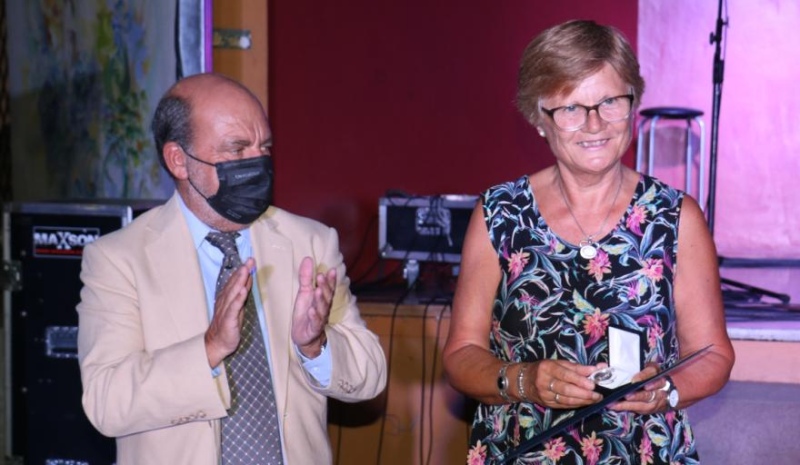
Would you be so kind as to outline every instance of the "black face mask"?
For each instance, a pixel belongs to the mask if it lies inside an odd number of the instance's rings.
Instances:
[[[219,187],[217,193],[210,197],[206,197],[189,179],[190,184],[208,203],[216,212],[226,219],[239,224],[250,224],[266,211],[271,202],[273,177],[273,165],[271,156],[260,156],[251,158],[221,162],[214,164],[201,160],[184,150],[187,155],[197,161],[211,166],[215,166],[219,183]]]

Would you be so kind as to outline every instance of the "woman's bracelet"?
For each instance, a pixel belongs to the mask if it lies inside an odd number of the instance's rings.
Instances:
[[[506,403],[512,403],[512,401],[508,395],[508,391],[509,383],[508,379],[506,375],[507,369],[511,364],[509,363],[504,363],[500,369],[498,375],[497,382],[497,386],[499,391],[499,395],[503,398]]]
[[[530,402],[525,393],[524,384],[524,364],[519,362],[519,370],[517,378],[517,386],[520,399],[524,402]]]

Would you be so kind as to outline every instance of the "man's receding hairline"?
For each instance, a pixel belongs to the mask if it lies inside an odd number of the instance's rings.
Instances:
[[[220,74],[208,73],[203,74],[198,74],[186,77],[180,80],[171,87],[165,96],[170,97],[174,97],[190,101],[199,93],[205,92],[204,86],[215,85],[220,85],[241,91],[255,99],[258,100],[256,96],[245,86],[236,80]]]

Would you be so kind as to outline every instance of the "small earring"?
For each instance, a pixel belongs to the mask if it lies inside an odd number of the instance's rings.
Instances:
[[[537,127],[538,134],[542,137],[545,137],[546,135],[544,129],[540,127]]]

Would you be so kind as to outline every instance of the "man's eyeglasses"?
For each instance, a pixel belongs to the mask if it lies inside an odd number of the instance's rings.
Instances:
[[[609,123],[621,121],[627,118],[631,113],[634,96],[631,94],[627,94],[608,98],[597,104],[592,106],[588,106],[579,104],[574,104],[551,109],[541,108],[542,112],[548,115],[561,130],[568,131],[576,131],[582,128],[586,125],[590,111],[595,110],[600,118]]]

